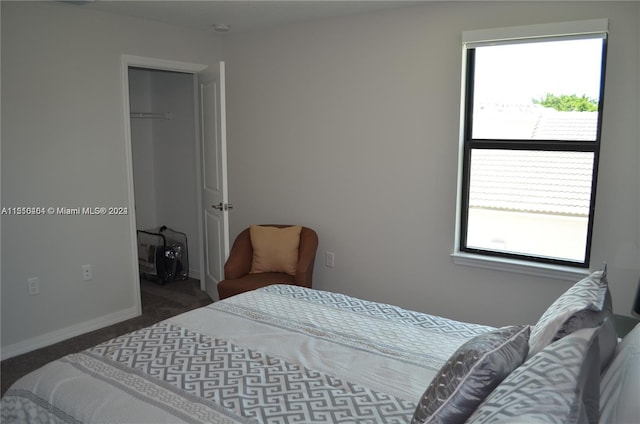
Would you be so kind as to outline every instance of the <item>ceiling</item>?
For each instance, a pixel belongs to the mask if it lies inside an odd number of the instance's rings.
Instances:
[[[314,0],[280,1],[258,0],[251,1],[245,0],[176,0],[172,1],[140,0],[117,1],[111,0],[76,0],[64,2],[75,6],[128,16],[158,21],[171,24],[193,28],[213,30],[213,24],[224,24],[230,27],[229,33],[237,33],[269,28],[277,26],[334,17],[365,13],[410,5],[421,1],[385,0],[326,0],[320,1]]]

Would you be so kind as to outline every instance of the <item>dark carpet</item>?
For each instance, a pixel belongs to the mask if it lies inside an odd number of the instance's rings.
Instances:
[[[211,299],[205,292],[200,290],[200,281],[192,279],[181,281],[174,281],[161,285],[145,280],[141,280],[142,315],[101,329],[68,339],[58,343],[1,361],[0,366],[1,394],[3,395],[13,382],[29,372],[63,356],[83,350],[110,339],[136,330],[187,311],[212,303]]]

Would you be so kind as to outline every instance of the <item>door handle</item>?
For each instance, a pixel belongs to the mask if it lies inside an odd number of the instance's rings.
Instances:
[[[223,211],[225,211],[233,208],[233,205],[228,203],[224,203],[224,205],[221,201],[220,203],[216,205],[212,205],[212,208]]]

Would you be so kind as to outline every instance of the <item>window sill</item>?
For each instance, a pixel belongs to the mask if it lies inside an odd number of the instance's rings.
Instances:
[[[522,261],[504,258],[489,257],[480,255],[466,253],[457,251],[451,255],[455,264],[488,269],[511,272],[541,277],[571,281],[577,281],[589,275],[589,270],[585,268],[580,268]]]

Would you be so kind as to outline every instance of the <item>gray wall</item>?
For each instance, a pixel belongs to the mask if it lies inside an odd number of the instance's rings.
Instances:
[[[444,2],[424,4],[397,10],[279,28],[258,33],[232,35],[225,39],[228,81],[230,199],[234,206],[231,223],[232,236],[251,223],[302,223],[318,230],[320,242],[314,282],[317,288],[346,293],[458,319],[497,325],[534,322],[555,297],[568,288],[571,282],[455,265],[450,257],[454,242],[461,66],[461,32],[467,30],[609,17],[610,31],[601,158],[594,231],[592,262],[595,268],[607,260],[616,312],[628,315],[640,272],[638,82],[639,2]],[[324,250],[335,251],[335,269],[323,267]]]
[[[62,3],[3,2],[2,6],[2,206],[128,206],[125,152],[125,123],[121,54],[214,65],[221,57],[221,46],[214,34],[98,12]],[[129,236],[131,230],[128,216],[48,216],[31,217],[2,216],[2,348],[19,351],[129,316],[136,311],[135,263]],[[26,279],[35,276],[40,278],[40,295],[30,296],[26,288]],[[93,264],[93,282],[81,281],[82,264]]]

